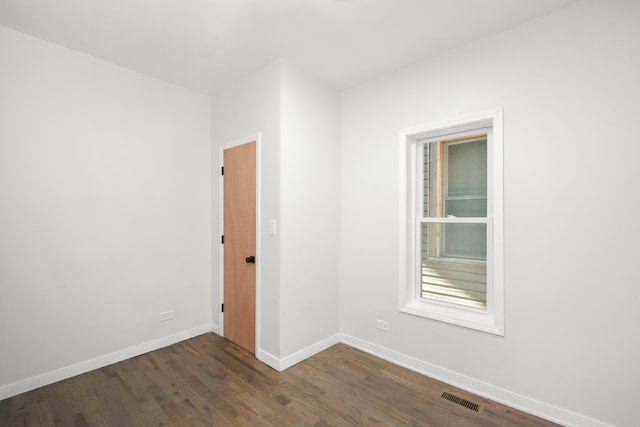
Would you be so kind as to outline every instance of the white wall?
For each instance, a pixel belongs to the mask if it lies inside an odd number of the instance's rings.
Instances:
[[[259,358],[277,369],[283,369],[337,341],[339,329],[338,252],[338,117],[337,92],[327,88],[293,67],[285,61],[277,60],[231,86],[213,99],[213,164],[219,164],[219,146],[241,139],[255,133],[260,132],[260,201],[259,318],[260,347],[256,351]],[[220,277],[215,275],[213,311],[219,315]],[[277,234],[273,236],[268,234],[268,220],[276,220]],[[218,271],[220,245],[214,245],[214,270]],[[214,211],[214,229],[219,225],[219,208]],[[213,200],[219,200],[219,188],[214,186]]]
[[[261,198],[258,208],[260,212],[260,254],[257,261],[260,267],[259,285],[261,294],[260,319],[260,349],[277,358],[280,353],[280,236],[269,236],[267,221],[271,219],[280,220],[280,61],[274,61],[251,75],[241,80],[213,98],[212,119],[212,164],[219,165],[219,146],[238,140],[259,132],[261,137],[258,156],[260,164],[260,179]],[[216,172],[213,177],[213,215],[214,239],[213,256],[214,266],[213,307],[214,319],[218,319],[220,314],[220,295],[219,259],[220,253],[219,236],[221,232],[219,228],[219,177]]]
[[[210,329],[211,324],[210,155],[210,98],[56,45],[0,27],[0,254],[0,397],[79,370],[65,370],[70,366],[91,366],[129,355],[145,343],[160,344]],[[173,321],[159,323],[159,312],[173,310]],[[58,368],[57,375],[45,377]]]
[[[336,337],[339,331],[339,279],[338,275],[339,255],[339,164],[338,93],[284,62],[282,70],[281,99],[281,223],[280,232],[282,245],[281,298],[282,303],[281,322],[281,355],[290,356],[327,339],[326,345],[333,344],[332,337]]]
[[[633,212],[640,201],[636,163],[640,150],[633,124],[638,116],[640,56],[638,49],[640,8],[635,1],[587,1],[345,92],[339,103],[340,141],[339,160],[336,156],[335,94],[278,60],[216,96],[210,113],[209,98],[55,45],[0,27],[0,338],[0,393],[25,379],[145,343],[206,328],[219,317],[218,145],[261,131],[261,348],[280,362],[337,333],[337,320],[346,340],[416,368],[425,367],[465,387],[565,423],[633,425],[635,397],[640,396],[640,350],[632,344],[640,332],[640,315],[635,306],[640,294],[634,238],[640,231]],[[506,336],[500,337],[398,313],[398,130],[499,106],[505,109],[505,218]],[[173,309],[175,320],[159,324],[158,312]],[[267,220],[278,220],[279,235],[267,235]],[[340,312],[330,311],[339,298],[334,281],[339,264]],[[391,322],[388,334],[375,329],[376,318]],[[335,199],[335,168],[339,168],[340,200]],[[339,248],[332,241],[338,221]],[[322,206],[310,197],[310,188],[316,191]]]
[[[640,49],[640,3],[629,1],[593,1],[580,2],[560,11],[345,92],[341,100],[341,328],[347,340],[411,366],[429,369],[479,392],[567,422],[629,426],[637,424],[636,401],[640,393],[640,347],[635,343],[640,335],[640,272],[637,267],[640,224],[637,220],[640,144],[635,124],[640,116]],[[398,312],[398,185],[398,130],[496,107],[504,107],[506,336],[499,337]],[[391,322],[390,333],[376,331],[376,318]]]

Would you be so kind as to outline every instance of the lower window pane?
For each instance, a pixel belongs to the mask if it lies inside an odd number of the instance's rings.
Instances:
[[[464,224],[422,223],[421,275],[421,298],[430,299],[479,308],[486,308],[486,259],[486,224]]]
[[[442,235],[443,239],[442,256],[452,258],[486,260],[486,247],[487,243],[486,236],[486,224],[442,224]]]

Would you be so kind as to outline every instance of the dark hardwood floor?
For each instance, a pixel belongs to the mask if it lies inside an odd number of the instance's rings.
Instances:
[[[255,426],[551,426],[555,424],[462,391],[372,356],[343,344],[339,344],[281,373],[259,362],[250,354],[225,339],[213,334],[206,334],[183,342],[0,401],[0,426]],[[443,391],[478,405],[478,411],[442,398]]]

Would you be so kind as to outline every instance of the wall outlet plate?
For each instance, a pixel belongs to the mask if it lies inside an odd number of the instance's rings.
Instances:
[[[385,321],[381,320],[377,320],[376,323],[377,330],[378,329],[387,332],[389,331],[389,323]]]

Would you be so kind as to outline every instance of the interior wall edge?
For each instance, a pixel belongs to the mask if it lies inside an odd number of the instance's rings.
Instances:
[[[221,336],[223,335],[222,330],[219,324],[213,323],[212,322],[210,332],[214,333]]]
[[[307,347],[282,358],[278,358],[263,350],[259,350],[257,356],[256,354],[257,359],[271,367],[279,372],[281,372],[296,364],[301,362],[317,354],[342,341],[342,334],[338,333],[321,340]]]

